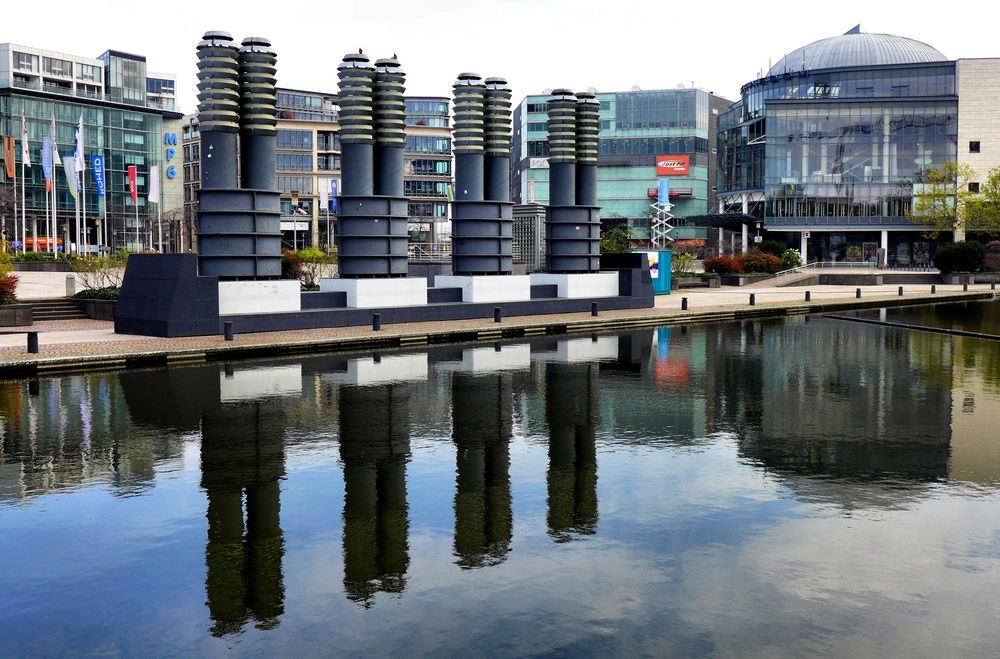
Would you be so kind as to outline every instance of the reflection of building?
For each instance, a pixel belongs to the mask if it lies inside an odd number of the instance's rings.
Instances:
[[[343,518],[344,590],[349,599],[367,608],[373,605],[376,592],[402,593],[406,585],[406,573],[409,565],[408,542],[408,512],[406,496],[406,464],[409,454],[409,392],[407,384],[383,384],[374,386],[341,385],[339,391],[340,431],[340,453],[344,466],[345,494]]]
[[[974,166],[983,181],[989,168],[1000,164],[999,124],[992,106],[997,90],[1000,60],[951,60],[925,43],[891,35],[862,33],[859,26],[845,34],[817,41],[786,54],[763,76],[742,86],[742,99],[719,116],[720,204],[723,212],[750,213],[763,220],[767,230],[814,260],[862,260],[884,247],[890,265],[926,264],[933,247],[907,218],[915,194],[922,190],[924,171],[957,160]]]
[[[512,534],[512,520],[509,469],[509,444],[511,437],[513,405],[512,376],[506,373],[478,374],[455,373],[452,383],[453,409],[453,432],[457,456],[457,478],[455,500],[455,553],[462,568],[472,568],[498,564],[504,560],[509,552]]]
[[[997,439],[997,430],[1000,426],[1000,358],[996,346],[984,340],[952,336],[953,354],[952,367],[950,456],[948,470],[949,480],[994,485],[1000,481],[1000,443]]]
[[[574,535],[587,535],[595,533],[598,517],[596,448],[595,443],[598,420],[598,363],[549,362],[546,366],[546,416],[549,428],[548,513],[549,532],[559,543],[571,540]]]
[[[182,205],[181,175],[171,178],[167,169],[173,164],[180,168],[180,153],[172,157],[167,143],[171,135],[179,132],[181,116],[174,107],[172,76],[147,73],[145,57],[109,50],[96,58],[71,55],[7,43],[0,45],[0,121],[5,135],[19,135],[21,112],[26,116],[32,166],[26,169],[28,236],[45,237],[46,182],[41,164],[41,148],[54,116],[56,141],[62,158],[73,156],[76,125],[82,114],[87,172],[83,179],[86,190],[86,225],[90,244],[96,246],[106,208],[109,239],[116,248],[137,248],[135,208],[129,196],[127,167],[137,165],[139,242],[148,248],[151,230],[155,237],[155,211],[147,204],[151,166],[159,166],[162,213],[168,216]],[[73,200],[61,170],[54,173],[59,239],[77,242]],[[105,156],[106,197],[98,194],[90,160],[95,155]],[[15,153],[18,163],[16,178],[20,181],[20,143]],[[7,185],[6,169],[0,166],[0,184]],[[8,236],[14,235],[12,219],[3,228]],[[13,218],[13,207],[3,213],[8,218]]]
[[[320,189],[325,188],[333,199],[332,180],[340,181],[341,156],[338,116],[338,98],[336,94],[278,88],[276,102],[278,118],[276,141],[277,182],[281,195],[283,241],[291,248],[293,244],[298,248],[330,244],[326,209],[320,207]],[[438,240],[448,219],[448,186],[451,180],[451,146],[448,99],[435,97],[407,97],[405,104],[406,139],[404,168],[404,195],[409,198],[410,233],[412,242],[428,243]],[[200,160],[200,137],[197,117],[189,114],[184,120],[183,136],[184,170],[184,201],[188,225],[192,227],[197,211],[197,192],[201,183]],[[336,234],[336,212],[330,212],[330,233]]]
[[[650,204],[654,203],[660,176],[669,178],[674,216],[701,215],[714,207],[717,167],[714,144],[718,114],[731,103],[702,89],[680,89],[597,93],[600,104],[600,129],[598,173],[598,201],[604,221],[629,221],[635,239],[649,239]],[[513,111],[512,199],[516,204],[549,203],[547,95],[533,95],[525,98]],[[672,168],[664,166],[663,160],[674,161]]]

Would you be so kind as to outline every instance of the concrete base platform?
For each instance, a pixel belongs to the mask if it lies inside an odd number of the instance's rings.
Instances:
[[[480,275],[478,276],[438,276],[434,279],[435,287],[448,288],[462,288],[462,302],[486,303],[497,302],[513,302],[530,300],[532,279],[530,275]]]
[[[225,315],[294,312],[301,311],[300,284],[298,280],[265,280],[261,281],[219,281],[219,315]]]
[[[530,276],[532,285],[557,285],[558,298],[568,298],[573,299],[610,297],[619,295],[619,278],[617,272],[600,272],[596,273],[571,273],[563,274],[535,273]]]
[[[320,279],[320,292],[346,292],[348,308],[390,308],[423,305],[427,303],[427,282],[425,278],[408,277],[404,278],[376,279]]]

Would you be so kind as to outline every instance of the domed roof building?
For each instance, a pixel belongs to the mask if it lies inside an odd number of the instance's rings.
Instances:
[[[782,240],[812,261],[878,261],[890,267],[930,266],[936,244],[923,236],[928,229],[911,221],[914,196],[920,193],[926,172],[949,162],[968,162],[982,172],[1000,162],[1000,121],[981,108],[995,108],[995,81],[1000,75],[1000,59],[952,61],[934,47],[914,39],[889,34],[863,33],[858,25],[845,34],[815,41],[782,54],[767,74],[742,86],[741,99],[720,115],[717,147],[719,162],[718,212],[744,215],[744,227],[763,228],[771,239]],[[991,162],[976,160],[993,135],[998,135]],[[959,129],[960,101],[970,122]]]

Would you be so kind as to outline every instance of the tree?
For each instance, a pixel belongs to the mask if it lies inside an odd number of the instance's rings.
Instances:
[[[952,232],[957,240],[964,240],[966,208],[974,195],[968,190],[968,183],[977,176],[975,170],[968,165],[955,162],[947,162],[938,167],[924,170],[917,175],[913,187],[913,205],[907,216],[915,223],[925,225],[929,235],[935,238],[942,232]]]
[[[979,194],[968,201],[965,208],[966,218],[966,226],[971,230],[981,231],[996,235],[1000,233],[1000,166],[990,170],[987,175],[987,180],[980,185]]]
[[[630,238],[628,225],[623,223],[601,233],[600,249],[602,253],[626,253],[630,251]]]

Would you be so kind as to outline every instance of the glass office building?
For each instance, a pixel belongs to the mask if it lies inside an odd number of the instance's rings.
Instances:
[[[34,230],[39,238],[44,238],[47,196],[41,154],[43,139],[49,135],[54,117],[57,146],[63,160],[72,157],[75,147],[75,130],[82,113],[84,127],[83,138],[87,169],[82,183],[86,188],[86,207],[80,194],[80,205],[85,211],[89,245],[96,246],[105,231],[113,248],[142,249],[150,247],[156,219],[181,207],[179,182],[175,195],[168,179],[165,134],[177,129],[181,115],[164,108],[173,105],[173,87],[158,89],[157,103],[148,102],[145,58],[109,50],[98,58],[85,58],[11,44],[0,44],[0,124],[3,134],[17,137],[16,168],[18,203],[21,198],[21,113],[26,119],[32,166],[25,169],[25,192],[29,242]],[[75,234],[75,203],[61,168],[53,170],[58,241],[80,242]],[[160,166],[162,207],[158,216],[147,203],[152,166]],[[99,154],[105,157],[106,196],[100,198],[92,171],[91,157]],[[137,167],[137,207],[130,198],[127,171],[132,164]],[[8,237],[14,237],[12,213],[6,213],[4,231]],[[5,168],[0,168],[0,185],[8,185]],[[106,228],[101,226],[106,214]]]
[[[684,171],[670,174],[670,193],[674,216],[702,215],[715,205],[717,165],[714,141],[718,116],[732,102],[700,89],[672,89],[598,93],[600,121],[597,193],[602,217],[608,224],[627,220],[633,237],[638,240],[648,239],[650,206],[656,200],[658,183],[657,160],[664,156],[685,156],[687,164]],[[525,98],[514,110],[511,194],[517,204],[548,204],[548,152],[547,95],[533,95]]]
[[[740,99],[720,116],[718,133],[720,210],[731,213],[745,213],[759,219],[771,236],[805,252],[809,260],[836,261],[874,260],[882,248],[888,265],[929,266],[935,247],[908,218],[926,171],[957,160],[959,101],[956,84],[956,63],[924,43],[891,35],[862,33],[857,28],[844,35],[815,42],[789,53],[764,76],[743,86]]]

